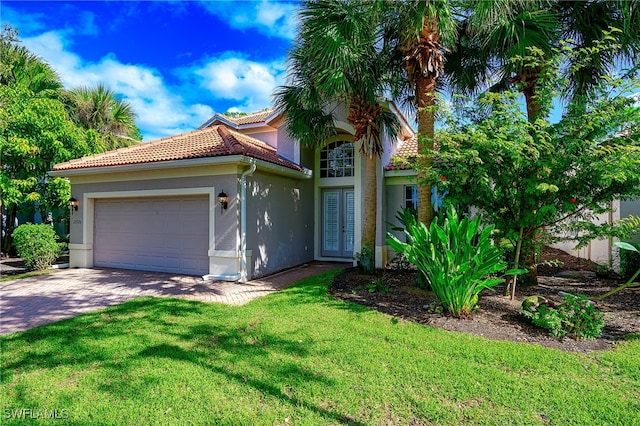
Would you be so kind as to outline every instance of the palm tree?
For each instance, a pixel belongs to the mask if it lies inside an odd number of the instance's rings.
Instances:
[[[128,102],[118,97],[115,92],[100,82],[96,87],[78,87],[68,91],[68,104],[72,116],[77,123],[87,129],[92,129],[96,131],[102,136],[106,150],[115,149],[137,143],[141,140],[140,133],[135,123],[136,115]]]
[[[617,65],[626,63],[637,64],[637,57],[640,52],[640,1],[594,0],[580,2],[559,0],[497,0],[492,2],[474,1],[464,3],[466,10],[462,15],[461,32],[455,47],[447,57],[446,66],[446,80],[454,92],[465,94],[473,94],[485,90],[501,90],[511,87],[517,88],[524,95],[528,119],[533,122],[542,111],[537,95],[543,84],[541,77],[546,70],[539,66],[531,66],[522,61],[513,61],[515,57],[525,57],[533,47],[546,59],[567,52],[560,49],[562,43],[569,43],[574,51],[591,51],[587,58],[570,53],[562,56],[569,84],[566,99],[590,95],[602,76],[613,73]],[[525,236],[527,250],[525,262],[530,270],[527,280],[533,285],[537,282],[534,245],[535,233]],[[618,46],[618,50],[602,49],[597,48],[605,37],[609,37],[609,42]]]
[[[589,49],[594,53],[590,54],[586,61],[582,62],[583,58],[576,58],[579,64],[571,63],[567,75],[569,79],[569,89],[568,98],[590,95],[594,87],[599,84],[602,76],[614,74],[618,69],[629,65],[637,71],[640,52],[640,0],[595,0],[580,2],[561,0],[555,0],[550,9],[555,16],[559,23],[559,40],[568,40],[573,49]],[[607,42],[616,45],[617,49],[594,50],[603,40],[607,31],[610,38]]]
[[[430,156],[424,154],[433,149],[435,130],[435,109],[438,81],[444,69],[445,47],[454,42],[457,29],[451,6],[447,1],[413,0],[405,2],[387,2],[388,8],[383,24],[386,38],[396,46],[395,67],[402,67],[406,74],[410,104],[416,109],[419,136],[418,145],[422,165],[419,169],[418,180],[418,220],[427,224],[432,221],[431,186],[426,177],[424,171],[429,168],[431,161]],[[398,93],[407,93],[407,90],[399,90]]]
[[[353,141],[360,142],[359,149],[365,160],[365,176],[362,233],[361,247],[374,250],[376,233],[377,189],[377,159],[383,154],[383,130],[393,137],[399,130],[399,123],[396,116],[386,107],[382,98],[393,76],[389,71],[389,51],[383,43],[379,23],[379,5],[375,3],[334,0],[309,1],[304,3],[300,16],[301,24],[297,40],[289,55],[289,72],[290,84],[278,88],[275,94],[276,108],[286,113],[285,119],[289,134],[307,146],[321,146],[327,138],[337,133],[334,122],[335,105],[344,104],[348,109],[348,120],[354,129]]]
[[[562,43],[569,43],[573,50],[590,50],[591,54],[586,58],[574,55],[563,55],[570,85],[566,98],[589,95],[591,91],[599,82],[602,75],[611,75],[620,64],[636,64],[640,50],[640,0],[598,0],[580,1],[554,0],[496,0],[491,2],[481,1],[464,2],[465,10],[461,27],[466,29],[447,59],[446,79],[456,93],[471,94],[486,90],[499,90],[511,87],[517,88],[524,94],[529,120],[533,121],[540,107],[535,96],[540,84],[539,79],[543,70],[538,67],[531,67],[521,61],[513,61],[514,57],[526,57],[530,48],[536,48],[546,59],[557,54]],[[609,42],[618,46],[618,50],[596,49],[611,29]]]
[[[63,86],[59,77],[55,71],[45,62],[39,57],[21,45],[16,30],[7,25],[4,28],[0,37],[0,85],[5,86],[18,86],[26,88],[36,96],[41,97],[52,97],[57,98]]]

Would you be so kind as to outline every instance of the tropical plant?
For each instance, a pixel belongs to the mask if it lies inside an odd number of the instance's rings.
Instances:
[[[480,215],[470,219],[466,217],[460,220],[454,208],[448,208],[441,225],[434,220],[428,228],[423,222],[408,223],[405,232],[406,242],[401,241],[389,232],[387,242],[396,252],[405,254],[407,258],[427,279],[431,288],[445,309],[455,316],[469,316],[476,307],[479,293],[486,288],[493,288],[504,280],[490,276],[505,269],[506,265],[502,260],[502,249],[492,244],[493,224],[483,228]]]
[[[21,210],[38,208],[42,216],[46,218],[46,212],[67,205],[69,197],[69,183],[63,179],[47,177],[47,173],[54,164],[94,152],[98,144],[96,139],[73,124],[60,98],[62,85],[55,72],[44,62],[21,45],[14,30],[6,27],[0,39],[0,207],[6,215],[5,227],[3,231],[2,252],[8,252],[11,246],[11,238],[16,217]]]
[[[601,236],[599,229],[604,227],[610,233],[615,232],[612,226],[594,224],[593,215],[609,211],[611,201],[640,195],[640,175],[636,172],[640,166],[640,118],[639,109],[630,99],[619,95],[637,86],[638,82],[613,81],[611,86],[603,83],[599,97],[590,101],[585,108],[570,109],[558,123],[552,124],[541,116],[534,122],[529,121],[518,104],[518,92],[488,93],[475,99],[453,118],[446,130],[439,134],[432,173],[436,176],[447,176],[441,185],[449,191],[447,202],[475,206],[483,210],[500,232],[500,238],[510,240],[516,248],[514,262],[518,267],[523,244],[539,230],[547,229],[550,234],[569,239],[577,237],[582,241]],[[546,97],[539,95],[543,110],[548,112],[555,91],[545,89]],[[478,104],[491,112],[482,118],[470,121],[460,117],[468,117],[467,110],[477,117]],[[562,80],[548,80],[561,91]],[[560,233],[568,226],[572,227],[570,234]],[[515,282],[511,287],[512,298],[515,290]]]
[[[306,146],[321,146],[338,133],[336,129],[335,105],[340,103],[346,106],[348,113],[348,122],[354,127],[354,134],[348,137],[359,143],[359,150],[365,161],[365,178],[361,248],[375,252],[377,198],[377,162],[383,151],[383,137],[385,132],[392,138],[399,130],[399,122],[382,99],[394,76],[389,69],[389,51],[383,42],[379,25],[379,4],[372,2],[353,2],[345,0],[308,1],[302,6],[300,30],[288,59],[290,84],[278,88],[275,93],[276,108],[284,112],[289,134]]]
[[[13,233],[13,237],[16,248],[19,255],[23,260],[27,268],[31,270],[41,270],[49,268],[53,263],[62,249],[61,245],[57,241],[57,236],[52,226],[41,224],[24,224],[17,227]]]
[[[621,65],[632,64],[631,74],[637,70],[637,59],[640,52],[640,2],[620,0],[565,1],[561,0],[499,0],[495,1],[470,1],[461,3],[463,11],[460,15],[460,35],[447,56],[445,64],[445,79],[455,93],[476,94],[485,90],[494,91],[516,89],[524,95],[527,117],[532,122],[540,116],[545,119],[548,111],[540,111],[546,104],[541,99],[544,88],[543,78],[552,57],[560,54],[564,76],[567,81],[560,96],[569,101],[572,108],[587,108],[588,98],[596,94],[602,77],[615,75]],[[527,280],[533,285],[536,281],[535,255],[536,233],[527,236],[525,254],[530,272]],[[543,60],[535,62],[513,59],[527,57],[534,48]],[[610,48],[603,49],[603,44]]]
[[[392,65],[397,69],[403,69],[406,77],[405,83],[391,92],[394,97],[409,94],[409,105],[415,109],[418,127],[418,140],[419,160],[422,166],[418,172],[418,220],[428,225],[431,221],[433,214],[431,202],[431,182],[422,171],[430,167],[431,157],[426,153],[432,149],[435,133],[435,109],[438,81],[444,69],[444,58],[446,47],[453,44],[456,36],[456,24],[450,3],[443,1],[412,0],[404,2],[383,2],[388,6],[382,22],[386,39],[395,49]]]
[[[94,87],[81,86],[68,91],[67,100],[72,118],[82,127],[96,131],[101,135],[105,149],[110,150],[128,146],[141,141],[140,132],[135,123],[136,115],[128,102],[118,97],[114,91],[101,83]]]

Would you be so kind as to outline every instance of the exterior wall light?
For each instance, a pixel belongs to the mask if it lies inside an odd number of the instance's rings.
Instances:
[[[72,197],[69,201],[70,208],[74,211],[78,211],[79,203],[80,202],[76,199]]]
[[[221,213],[228,208],[228,204],[229,198],[225,192],[223,191],[221,191],[217,196],[221,206]]]

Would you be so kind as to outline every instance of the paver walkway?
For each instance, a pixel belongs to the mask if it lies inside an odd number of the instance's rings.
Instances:
[[[235,283],[216,281],[204,281],[198,277],[138,271],[101,268],[95,269],[64,269],[50,274],[15,280],[0,282],[0,335],[24,330],[124,302],[140,296],[175,297],[206,302],[216,302],[234,305],[241,305],[259,297],[285,288],[295,282],[319,273],[343,267],[347,264],[320,262],[311,263],[256,280],[245,283]]]

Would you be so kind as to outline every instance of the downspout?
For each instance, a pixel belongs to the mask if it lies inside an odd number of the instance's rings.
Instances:
[[[246,207],[246,178],[254,173],[257,167],[255,161],[251,159],[249,168],[242,173],[240,180],[241,191],[240,194],[240,232],[241,242],[240,246],[241,256],[241,261],[240,282],[247,282],[247,261],[246,238],[247,221],[246,214],[247,216]]]

